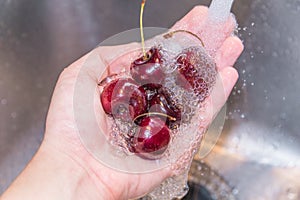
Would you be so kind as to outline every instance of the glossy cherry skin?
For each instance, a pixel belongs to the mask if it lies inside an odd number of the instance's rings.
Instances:
[[[149,83],[150,84],[146,84],[142,86],[145,89],[146,93],[146,98],[148,102],[161,90],[162,86],[161,84]]]
[[[168,116],[160,116],[161,119],[166,121],[166,123],[171,129],[175,125],[179,126],[181,119],[181,110],[174,105],[172,103],[170,98],[165,92],[161,91],[158,94],[154,95],[148,104],[148,108],[149,112],[160,113],[167,115]]]
[[[193,90],[198,96],[202,96],[206,93],[208,93],[209,87],[208,89],[208,85],[203,78],[203,77],[198,71],[195,65],[193,57],[195,57],[194,52],[190,49],[184,51],[181,55],[179,55],[176,61],[178,66],[177,69],[178,73],[176,79],[176,84],[177,84],[184,88],[188,90],[189,89]]]
[[[103,108],[106,113],[113,116],[115,118],[121,119],[125,121],[132,121],[136,117],[141,114],[145,112],[147,108],[146,94],[144,89],[138,85],[135,81],[130,78],[121,78],[113,81],[106,85],[103,90],[100,97]]]
[[[137,129],[136,133],[132,140],[131,145],[132,143],[132,151],[140,156],[144,158],[151,159],[155,159],[162,155],[165,151],[167,148],[171,138],[170,133],[170,132],[164,121],[162,121],[159,117],[153,116],[149,116],[142,119],[140,124],[138,128]]]
[[[134,61],[131,65],[130,69],[130,73],[134,80],[141,84],[145,84],[152,83],[159,84],[164,80],[165,76],[161,66],[162,61],[162,57],[160,53],[158,48],[154,47],[147,52],[147,56],[145,57],[143,56]]]

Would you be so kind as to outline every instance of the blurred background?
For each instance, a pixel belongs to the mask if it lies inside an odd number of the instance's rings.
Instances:
[[[300,0],[235,0],[233,10],[239,24],[238,34],[244,42],[245,50],[235,66],[239,70],[240,78],[228,102],[227,117],[225,128],[217,145],[205,161],[223,177],[230,186],[238,199],[300,199],[300,135],[299,130],[300,108],[300,82],[298,81],[300,60]],[[4,191],[30,160],[40,145],[44,133],[45,119],[51,96],[57,79],[62,69],[92,49],[108,37],[129,29],[138,28],[140,1],[126,0],[21,0],[0,0],[0,194]],[[144,26],[168,28],[195,6],[200,4],[209,5],[210,1],[196,0],[175,1],[171,0],[162,0],[158,1],[148,1],[144,15]]]

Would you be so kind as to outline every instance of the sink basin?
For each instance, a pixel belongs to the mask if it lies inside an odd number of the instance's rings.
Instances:
[[[300,1],[284,1],[268,0],[266,1],[254,1],[246,3],[246,1],[236,1],[233,9],[240,24],[239,34],[244,41],[245,50],[236,64],[240,74],[239,80],[227,104],[227,119],[221,137],[213,151],[205,160],[210,166],[218,171],[235,188],[237,199],[300,199],[300,136],[298,120],[300,116],[300,106],[299,95],[300,83],[297,77],[299,70],[299,55],[300,39],[299,35],[300,25],[297,20],[300,15]],[[238,4],[243,2],[247,8]]]
[[[217,144],[209,155],[202,159],[227,182],[237,199],[249,200],[256,199],[300,199],[300,132],[298,132],[300,115],[300,82],[298,81],[300,57],[299,49],[300,43],[300,2],[296,0],[252,0],[235,0],[233,9],[240,27],[238,33],[245,45],[245,50],[236,65],[241,77],[227,103],[227,115],[223,131]],[[139,2],[120,0],[96,0],[75,2],[70,0],[47,0],[43,1],[27,0],[22,1],[12,0],[5,0],[0,3],[0,114],[0,194],[4,191],[34,155],[42,140],[46,113],[57,77],[63,68],[94,47],[109,36],[138,26]],[[187,0],[179,2],[165,0],[158,3],[149,1],[145,13],[145,26],[169,27],[197,4],[209,5],[209,1],[199,1]],[[167,7],[169,12],[164,12]]]

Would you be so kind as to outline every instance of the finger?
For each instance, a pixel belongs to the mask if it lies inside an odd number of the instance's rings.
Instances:
[[[171,29],[182,29],[190,31],[196,34],[201,38],[204,43],[205,47],[210,55],[214,56],[216,52],[227,38],[231,36],[236,26],[236,20],[232,14],[225,23],[220,23],[212,21],[208,16],[209,12],[207,7],[203,6],[196,6],[185,16],[174,25]]]
[[[205,21],[206,17],[207,19],[208,8],[205,6],[195,6],[191,11],[187,13],[184,17],[177,22],[175,24],[171,29],[177,30],[180,29],[188,30],[192,32],[198,32],[199,28]]]
[[[220,22],[222,23],[212,21],[208,18],[206,22],[199,30],[197,34],[203,41],[206,49],[211,56],[214,57],[217,51],[222,45],[226,39],[232,35],[234,30],[236,26],[236,21],[234,17],[230,16],[226,22]]]
[[[201,114],[203,117],[203,124],[201,125],[205,125],[208,126],[212,121],[216,115],[223,106],[227,100],[238,78],[238,73],[234,68],[230,67],[226,67],[219,72],[213,89],[209,97],[205,100],[204,104],[205,104],[203,111]]]
[[[227,38],[222,45],[218,50],[216,54],[215,60],[218,68],[218,70],[222,70],[224,68],[228,66],[233,66],[237,59],[240,55],[244,48],[244,46],[242,42],[239,38],[235,36],[230,36],[232,37]]]
[[[219,74],[220,79],[217,80],[221,82],[221,84],[220,85],[224,91],[225,92],[217,92],[222,89],[220,88],[219,90],[217,89],[213,91],[212,96],[217,100],[213,101],[215,102],[214,106],[217,108],[221,108],[224,104],[228,98],[234,86],[238,79],[238,75],[239,77],[237,70],[232,67],[226,67],[219,72],[220,76]],[[216,101],[219,99],[221,101]],[[222,98],[223,96],[223,100]]]

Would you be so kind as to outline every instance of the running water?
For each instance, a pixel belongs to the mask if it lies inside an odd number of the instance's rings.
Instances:
[[[235,28],[237,24],[235,20],[234,15],[231,14],[231,7],[233,3],[233,0],[213,0],[209,8],[207,20],[206,21],[201,29],[202,31],[199,32],[200,37],[201,37],[205,44],[205,47],[209,55],[213,57],[215,56],[216,52],[220,47],[223,43],[226,38],[232,34],[233,34],[232,28]]]
[[[212,1],[209,8],[209,14],[210,20],[214,21],[215,22],[225,22],[228,18],[230,15],[230,11],[234,0],[212,0]]]

